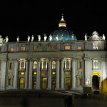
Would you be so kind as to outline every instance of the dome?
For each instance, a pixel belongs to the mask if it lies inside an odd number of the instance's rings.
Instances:
[[[51,32],[52,37],[52,41],[65,41],[76,40],[76,38],[72,32],[66,29],[60,28],[62,29],[55,30],[52,34]]]
[[[77,40],[75,35],[69,30],[67,29],[65,20],[64,19],[63,14],[62,17],[59,23],[58,28],[59,26],[58,30],[56,30],[50,34],[52,37],[52,41],[66,41]]]

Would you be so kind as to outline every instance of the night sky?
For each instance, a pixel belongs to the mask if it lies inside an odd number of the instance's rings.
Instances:
[[[105,2],[105,0],[68,0],[43,0],[4,0],[1,2],[0,0],[0,33],[3,37],[8,36],[10,41],[15,41],[17,36],[19,35],[21,40],[27,40],[27,35],[35,35],[35,37],[36,39],[36,35],[41,34],[42,36],[45,32],[48,35],[52,32],[58,28],[58,24],[61,17],[62,12],[64,15],[65,21],[66,19],[68,29],[75,33],[76,34],[78,39],[82,39],[84,38],[84,34],[87,33],[90,37],[91,33],[95,30],[98,31],[102,36],[103,32],[106,36],[107,34],[107,30],[106,32],[107,26],[106,28],[107,12],[107,6]]]

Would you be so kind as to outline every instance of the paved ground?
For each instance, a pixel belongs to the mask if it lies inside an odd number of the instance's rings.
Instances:
[[[107,107],[107,96],[99,95],[100,94],[96,95],[90,95],[86,97],[87,96],[77,97],[75,98],[74,103],[74,107]]]
[[[56,93],[52,94],[51,92],[47,93],[43,92],[39,93],[37,92],[33,92],[29,94],[30,93],[23,92],[22,94],[16,93],[11,92],[13,93],[5,93],[5,96],[4,93],[2,94],[0,94],[0,107],[107,107],[107,96],[105,96],[100,94],[88,95],[89,96],[74,95],[73,97],[69,96],[68,98],[68,94],[65,93],[65,95],[58,92],[59,93]]]

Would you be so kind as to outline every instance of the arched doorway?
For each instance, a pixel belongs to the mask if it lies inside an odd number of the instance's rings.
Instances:
[[[94,90],[99,90],[99,86],[100,78],[98,75],[93,75],[92,80],[92,86]]]

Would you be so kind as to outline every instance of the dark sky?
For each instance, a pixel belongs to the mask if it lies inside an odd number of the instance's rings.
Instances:
[[[63,13],[69,29],[76,34],[78,39],[84,38],[83,37],[86,32],[89,36],[92,32],[92,31],[97,30],[102,36],[103,32],[106,36],[107,34],[106,28],[107,12],[107,6],[105,2],[105,0],[68,0],[42,0],[4,0],[1,2],[0,0],[0,33],[3,37],[8,36],[9,36],[9,40],[13,40],[12,41],[16,40],[16,37],[19,35],[22,40],[26,40],[28,34],[29,35],[35,34],[33,35],[41,34],[41,35],[45,33],[48,35],[52,32],[57,29],[58,23],[61,17],[62,12]]]

